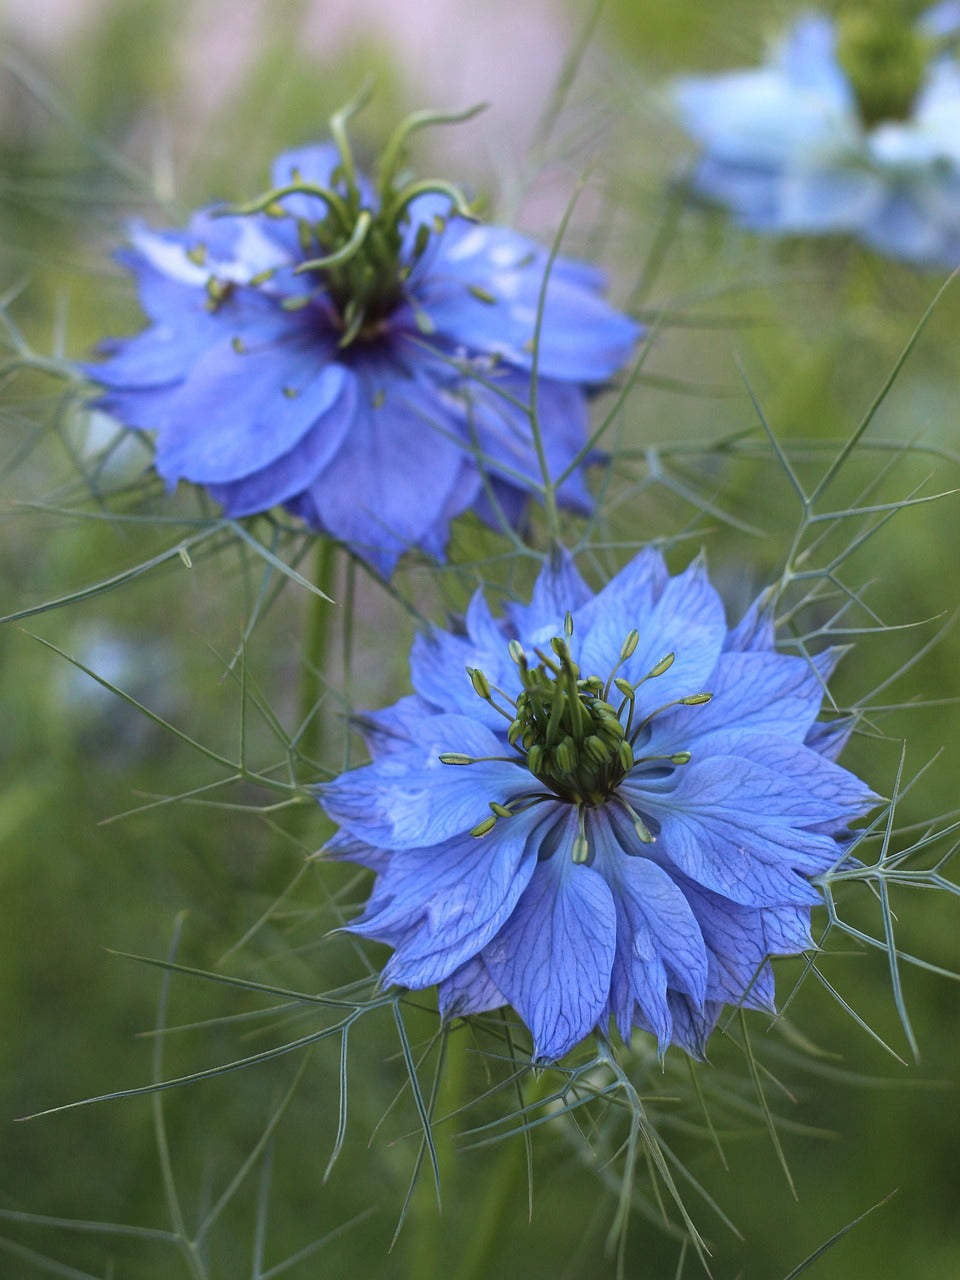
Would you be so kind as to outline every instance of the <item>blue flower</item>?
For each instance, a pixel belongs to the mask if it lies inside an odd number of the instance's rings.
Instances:
[[[835,762],[850,725],[816,721],[835,651],[808,661],[775,650],[772,619],[758,601],[732,630],[700,560],[671,578],[659,553],[646,550],[594,596],[566,557],[543,569],[529,606],[513,604],[496,620],[478,592],[459,632],[438,631],[417,638],[411,654],[412,695],[361,720],[373,761],[319,788],[320,803],[339,827],[328,852],[370,867],[377,876],[370,900],[351,931],[393,946],[382,982],[418,990],[438,983],[441,1013],[449,1018],[512,1005],[532,1032],[537,1059],[557,1059],[593,1030],[606,1035],[611,1018],[625,1040],[636,1026],[699,1056],[724,1004],[771,1009],[775,990],[768,958],[809,948],[809,911],[822,897],[812,880],[839,860],[850,841],[849,825],[877,802],[867,786]]]
[[[848,13],[835,20],[819,13],[802,15],[762,68],[680,80],[674,88],[675,100],[684,127],[703,147],[689,182],[694,195],[729,208],[742,225],[761,232],[784,235],[851,234],[881,252],[919,264],[960,264],[960,67],[947,46],[960,30],[960,5],[951,0],[929,11],[915,26],[900,25],[874,12]]]
[[[518,519],[525,499],[544,476],[562,477],[558,501],[583,512],[592,505],[578,461],[587,439],[587,392],[607,382],[630,356],[641,329],[602,300],[603,275],[592,267],[558,257],[551,268],[539,335],[537,406],[545,458],[538,456],[528,410],[538,304],[549,257],[545,249],[504,227],[477,225],[457,191],[444,182],[397,182],[396,173],[404,139],[424,118],[404,123],[384,153],[376,188],[355,170],[340,119],[336,143],[283,153],[273,166],[273,191],[245,207],[197,212],[184,230],[155,231],[137,224],[121,260],[135,275],[150,325],[139,334],[106,344],[107,359],[85,371],[106,389],[99,404],[128,426],[156,431],[155,469],[171,488],[182,478],[204,487],[233,518],[284,506],[314,528],[342,541],[388,575],[408,547],[442,557],[452,518],[471,507],[489,521]]]

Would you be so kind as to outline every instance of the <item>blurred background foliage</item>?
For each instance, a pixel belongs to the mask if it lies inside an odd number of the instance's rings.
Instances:
[[[739,233],[716,213],[680,209],[674,184],[691,154],[667,115],[662,87],[672,73],[750,63],[794,9],[789,3],[609,0],[593,27],[585,6],[540,0],[432,3],[178,0],[6,0],[0,73],[0,288],[24,342],[39,356],[86,358],[99,339],[142,323],[130,282],[109,260],[129,216],[174,220],[196,205],[262,190],[275,152],[321,135],[328,116],[372,73],[377,91],[354,131],[368,155],[407,109],[491,104],[479,119],[417,140],[418,167],[451,175],[549,244],[581,173],[590,172],[563,249],[604,262],[616,297],[652,325],[651,350],[615,424],[617,467],[585,571],[611,571],[637,542],[663,538],[675,569],[703,545],[733,616],[780,570],[801,514],[795,493],[757,421],[748,385],[809,488],[868,408],[942,281],[836,241],[774,243]],[[0,1273],[17,1279],[42,1274],[154,1278],[205,1274],[164,1238],[70,1230],[23,1214],[170,1230],[150,1099],[114,1100],[20,1124],[17,1117],[151,1079],[159,971],[105,949],[162,959],[178,926],[181,962],[299,991],[323,991],[365,975],[361,953],[327,931],[367,890],[353,872],[308,861],[328,833],[312,805],[271,809],[276,797],[243,783],[164,803],[224,778],[223,769],[79,671],[28,631],[70,654],[209,750],[236,757],[243,699],[270,707],[281,730],[251,710],[245,721],[247,758],[262,770],[286,765],[300,718],[310,598],[290,582],[241,644],[264,580],[264,560],[231,537],[217,537],[106,594],[5,627],[0,638],[0,885],[0,1214]],[[778,1280],[842,1226],[895,1189],[897,1194],[810,1270],[821,1276],[953,1280],[960,1266],[956,1195],[960,1166],[958,988],[951,980],[908,968],[903,985],[922,1060],[911,1062],[883,958],[846,945],[827,971],[844,998],[907,1062],[886,1054],[812,978],[802,983],[784,1032],[751,1023],[772,1106],[797,1193],[791,1195],[735,1045],[717,1034],[701,1079],[725,1154],[725,1167],[691,1095],[685,1061],[649,1068],[641,1086],[671,1143],[740,1236],[690,1187],[686,1196],[722,1279]],[[284,1275],[589,1277],[615,1272],[607,1247],[621,1163],[602,1119],[535,1130],[532,1221],[521,1141],[483,1147],[456,1134],[490,1117],[481,1108],[436,1129],[445,1192],[442,1216],[423,1176],[398,1243],[387,1253],[418,1152],[418,1120],[409,1096],[389,1008],[361,1021],[350,1042],[347,1144],[328,1181],[323,1178],[338,1127],[338,1044],[319,1043],[273,1139],[269,1185],[256,1167],[210,1232],[209,1276],[254,1276],[349,1223]],[[134,439],[113,451],[109,426],[78,413],[70,385],[41,369],[7,369],[0,393],[3,614],[15,613],[144,564],[204,526],[196,498],[141,481],[149,453]],[[874,708],[844,760],[889,796],[905,740],[907,777],[935,761],[900,806],[904,827],[957,811],[960,632],[950,627],[957,605],[958,500],[951,497],[900,511],[843,564],[841,576],[866,604],[835,625],[866,628],[836,679],[838,703]],[[461,606],[478,579],[525,589],[531,573],[502,558],[503,543],[466,520],[454,539],[457,567],[437,576],[412,563],[396,579],[406,610],[341,566],[333,595],[354,594],[351,671],[333,640],[318,760],[334,771],[352,750],[342,711],[396,698],[415,619]],[[960,303],[955,286],[944,295],[861,445],[829,494],[832,510],[951,489],[958,484],[956,340]],[[163,1095],[173,1167],[188,1227],[213,1206],[279,1108],[301,1060],[295,1055]],[[163,1037],[163,1076],[177,1076],[257,1052],[322,1024],[254,993],[178,976],[171,985],[168,1025],[189,1028]],[[622,1269],[640,1279],[699,1274],[699,1263],[661,1226],[643,1167]],[[955,903],[945,894],[906,893],[894,904],[902,949],[948,968],[957,966]],[[505,1076],[468,1050],[440,1091],[439,1112],[453,1112]],[[821,600],[796,618],[799,631],[827,628],[838,604]],[[865,521],[839,521],[820,560],[849,548]],[[435,1016],[406,1012],[418,1052],[435,1030]],[[288,534],[281,554],[310,575],[309,547]],[[590,34],[561,104],[568,56]],[[784,997],[803,970],[798,961],[778,971]]]

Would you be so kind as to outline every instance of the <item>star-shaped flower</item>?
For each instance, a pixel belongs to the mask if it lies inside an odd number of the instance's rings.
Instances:
[[[417,990],[437,983],[443,1015],[471,1014],[511,1004],[532,1031],[536,1058],[556,1060],[594,1030],[605,1036],[612,1018],[625,1040],[637,1026],[698,1056],[725,1003],[772,1009],[775,986],[768,958],[809,948],[810,909],[822,900],[814,880],[843,856],[852,823],[877,803],[869,788],[835,761],[850,726],[817,721],[834,652],[809,661],[775,649],[772,619],[759,603],[731,630],[701,560],[671,578],[659,553],[646,550],[594,596],[566,556],[544,568],[528,606],[509,604],[499,620],[477,593],[460,632],[435,631],[416,640],[410,657],[414,694],[361,720],[373,760],[320,788],[320,803],[340,828],[328,850],[378,873],[365,913],[349,928],[394,947],[382,981]]]

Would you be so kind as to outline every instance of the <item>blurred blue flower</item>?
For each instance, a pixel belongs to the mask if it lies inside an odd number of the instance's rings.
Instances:
[[[635,1025],[698,1056],[725,1003],[772,1009],[775,986],[767,957],[809,948],[809,910],[822,899],[811,878],[830,869],[850,842],[848,825],[875,805],[871,790],[835,762],[850,725],[817,721],[827,677],[836,663],[836,651],[808,660],[775,651],[772,619],[758,601],[732,631],[701,561],[671,578],[659,553],[646,550],[594,596],[566,557],[544,568],[528,607],[510,603],[497,621],[478,592],[460,632],[439,631],[416,639],[410,659],[414,694],[360,720],[373,761],[319,788],[320,802],[340,829],[328,846],[331,855],[359,862],[378,874],[366,911],[349,929],[393,946],[382,981],[417,990],[437,983],[444,1016],[478,1013],[510,1003],[532,1031],[536,1058],[557,1059],[593,1030],[606,1035],[611,1017],[625,1040]]]
[[[844,12],[836,19],[812,12],[800,17],[763,67],[677,81],[674,97],[683,126],[703,147],[689,182],[694,195],[729,208],[743,226],[770,234],[853,234],[880,252],[921,264],[960,265],[960,67],[949,46],[960,31],[960,4],[951,0],[932,9],[915,25],[900,24],[876,11]]]
[[[518,519],[532,486],[572,469],[559,488],[559,502],[586,512],[591,504],[581,466],[573,466],[587,439],[586,393],[609,380],[630,357],[641,328],[601,300],[602,273],[560,257],[552,264],[538,339],[538,418],[545,458],[538,456],[528,410],[538,306],[549,256],[543,248],[505,227],[476,225],[458,191],[443,182],[399,182],[397,171],[406,135],[429,118],[406,121],[384,151],[376,188],[356,171],[340,118],[336,142],[282,154],[273,166],[273,191],[243,207],[197,212],[184,230],[157,231],[136,225],[121,260],[135,275],[150,324],[142,333],[105,344],[107,359],[84,370],[107,389],[98,403],[128,426],[156,431],[156,470],[171,487],[181,478],[203,486],[230,516],[248,516],[281,504],[312,527],[344,542],[387,575],[408,547],[443,556],[451,519],[471,507],[489,521]]]

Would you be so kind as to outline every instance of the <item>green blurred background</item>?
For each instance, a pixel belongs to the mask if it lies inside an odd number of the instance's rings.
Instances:
[[[485,195],[491,212],[550,242],[580,174],[591,171],[563,249],[603,261],[617,302],[639,308],[655,327],[652,352],[621,416],[620,461],[598,538],[607,571],[644,539],[668,538],[675,568],[703,544],[733,617],[779,571],[800,515],[795,496],[762,433],[717,445],[757,425],[744,376],[809,484],[873,399],[943,279],[879,260],[844,242],[771,244],[739,233],[716,214],[679,210],[672,186],[691,154],[667,115],[662,86],[673,73],[754,62],[793,5],[608,0],[557,114],[550,103],[589,20],[589,7],[541,0],[220,3],[216,0],[5,0],[0,75],[0,288],[25,339],[40,355],[87,356],[99,339],[140,325],[132,284],[109,260],[129,216],[175,220],[195,205],[260,191],[276,151],[322,135],[325,120],[372,73],[377,92],[355,128],[369,154],[406,109],[491,104],[475,121],[419,139],[415,159]],[[105,949],[163,958],[183,911],[180,960],[303,991],[323,991],[364,972],[345,940],[325,937],[333,919],[366,891],[348,872],[305,862],[328,834],[312,806],[267,813],[271,797],[240,785],[210,793],[227,806],[152,802],[217,782],[224,772],[13,625],[0,634],[0,1026],[0,1212],[0,1275],[185,1276],[204,1274],[163,1240],[67,1230],[17,1213],[170,1230],[149,1099],[133,1097],[17,1124],[24,1114],[149,1081],[159,972]],[[739,1239],[692,1189],[688,1201],[722,1280],[779,1280],[839,1228],[895,1189],[895,1197],[810,1269],[815,1276],[950,1280],[960,1273],[957,984],[913,968],[903,981],[922,1061],[911,1062],[883,958],[844,947],[827,972],[844,997],[906,1060],[888,1055],[811,979],[790,1007],[791,1026],[821,1050],[807,1068],[778,1032],[753,1036],[787,1089],[767,1088],[798,1194],[793,1197],[755,1107],[718,1107],[725,1169],[703,1125],[663,1098],[691,1089],[682,1058],[648,1081],[672,1144],[742,1235]],[[333,1041],[317,1047],[275,1138],[264,1261],[256,1270],[259,1170],[238,1190],[211,1237],[209,1277],[254,1276],[368,1209],[371,1214],[282,1275],[583,1278],[616,1272],[605,1243],[615,1211],[616,1168],[604,1129],[555,1124],[536,1132],[532,1221],[519,1142],[471,1149],[455,1135],[476,1117],[439,1127],[445,1206],[439,1216],[425,1177],[397,1245],[387,1253],[417,1152],[417,1119],[407,1096],[390,1107],[405,1078],[389,1013],[366,1019],[351,1044],[348,1142],[330,1180],[322,1179],[336,1133],[339,1059]],[[838,701],[875,708],[844,760],[889,796],[905,739],[908,777],[943,752],[900,806],[905,828],[957,810],[959,642],[949,623],[958,603],[958,499],[903,510],[843,565],[842,575],[870,604],[837,625],[900,628],[863,636],[837,678]],[[143,563],[184,537],[197,506],[139,482],[148,454],[131,442],[101,471],[95,459],[109,428],[74,413],[63,381],[28,370],[0,386],[3,614],[27,608]],[[236,751],[241,691],[226,671],[262,584],[262,562],[228,542],[183,564],[178,558],[114,591],[24,622],[213,751]],[[956,487],[959,300],[948,289],[867,436],[890,447],[860,449],[830,495],[837,508]],[[221,1193],[272,1116],[300,1061],[292,1057],[164,1095],[174,1170],[188,1227]],[[297,1036],[314,1023],[252,1016],[273,1002],[206,981],[174,981],[169,1024],[207,1024],[166,1037],[166,1076],[195,1071]],[[289,585],[246,644],[247,678],[290,735],[297,722],[308,607],[306,593]],[[412,615],[362,579],[357,583],[351,701],[375,707],[401,693]],[[398,575],[398,594],[428,616],[463,603],[485,555],[487,578],[507,581],[497,542],[468,525],[455,544],[464,568],[435,580],[414,564]],[[906,891],[894,903],[902,948],[947,969],[957,965],[955,904],[948,895]],[[623,1271],[642,1280],[675,1276],[682,1250],[648,1200],[631,1221]],[[334,640],[322,759],[334,769],[344,756],[342,661]],[[448,1110],[489,1087],[481,1055],[466,1053],[443,1102]],[[247,749],[262,768],[284,758],[283,741],[251,715]],[[734,1095],[745,1067],[716,1037],[716,1072]],[[825,601],[801,615],[803,626],[823,629],[835,608]],[[845,521],[818,561],[847,545],[862,523]],[[851,916],[876,932],[880,919],[863,893]],[[411,1025],[425,1039],[435,1025],[428,1011]],[[801,968],[780,967],[784,994]]]

